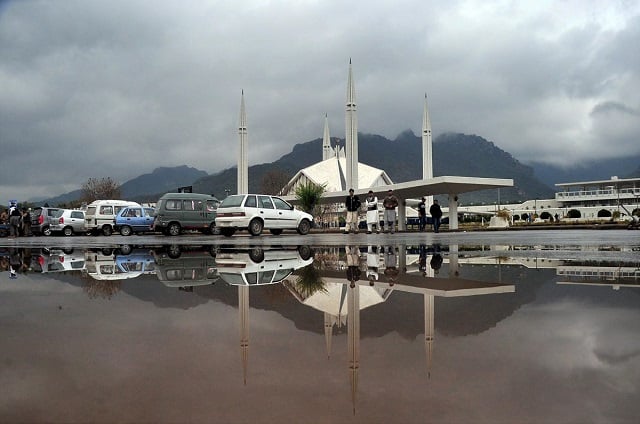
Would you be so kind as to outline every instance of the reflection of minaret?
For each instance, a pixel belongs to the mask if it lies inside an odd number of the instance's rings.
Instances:
[[[355,94],[355,88],[353,83],[352,68],[351,60],[350,59],[349,68],[346,107],[345,122],[346,138],[345,136],[346,162],[347,172],[346,179],[347,189],[351,188],[358,189],[358,144],[356,103]]]
[[[334,155],[333,154],[330,142],[330,136],[329,129],[328,118],[327,114],[325,114],[325,118],[323,138],[323,155],[322,159],[323,161],[328,159],[332,157]]]
[[[331,314],[324,312],[324,328],[326,348],[328,358],[330,357],[331,351],[332,342],[333,324]]]
[[[240,111],[239,128],[239,139],[240,143],[237,170],[237,194],[243,194],[248,193],[248,162],[247,139],[247,127],[245,106],[243,89],[242,91]]]
[[[422,139],[423,161],[423,179],[429,179],[433,178],[433,168],[432,145],[432,137],[431,124],[427,104],[427,97],[425,92],[423,118]],[[427,196],[426,201],[427,209],[433,202],[433,196]]]
[[[425,338],[425,346],[428,378],[430,378],[433,348],[434,332],[434,295],[424,293],[424,316]]]
[[[348,347],[349,369],[349,373],[352,395],[353,412],[355,416],[355,407],[358,382],[360,340],[360,286],[355,284],[355,287],[349,287],[347,296],[348,308]]]
[[[245,386],[247,379],[248,362],[249,348],[249,287],[241,285],[238,288],[238,292],[240,328],[240,342],[243,373],[243,379]]]

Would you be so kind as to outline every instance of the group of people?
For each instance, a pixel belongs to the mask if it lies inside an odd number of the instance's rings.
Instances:
[[[7,210],[3,210],[0,214],[0,224],[9,224],[9,237],[12,238],[20,236],[31,236],[31,216],[29,210],[25,208],[19,209],[17,204],[15,202],[11,202],[10,206]]]
[[[345,198],[346,214],[345,233],[358,233],[359,217],[359,212],[362,204],[358,196],[354,194],[354,189],[349,189],[349,195]],[[381,204],[384,209],[383,220],[385,231],[394,234],[396,223],[396,209],[399,204],[398,198],[394,194],[392,189],[389,189]],[[381,232],[378,210],[378,198],[370,189],[365,200],[367,233],[370,234],[375,230],[377,234]],[[429,213],[432,217],[433,231],[438,234],[441,222],[442,212],[437,200],[435,200],[429,209]],[[419,231],[426,231],[427,220],[426,198],[422,197],[419,207]]]

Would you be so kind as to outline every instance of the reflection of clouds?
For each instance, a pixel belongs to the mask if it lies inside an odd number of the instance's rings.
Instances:
[[[46,278],[38,278],[41,276],[34,277],[30,274],[26,274],[18,273],[18,278],[14,280],[8,278],[8,271],[6,274],[6,279],[0,280],[0,294],[5,293],[23,293],[25,294],[38,292],[57,293],[73,293],[81,290],[81,288],[66,284],[53,281]]]
[[[556,372],[569,372],[582,368],[609,369],[614,365],[625,365],[624,357],[630,360],[637,359],[640,351],[640,339],[638,335],[638,326],[640,322],[640,310],[604,307],[594,304],[586,304],[565,300],[539,306],[529,305],[523,308],[510,320],[499,324],[500,331],[512,332],[515,337],[511,346],[512,353],[528,360],[533,360]],[[525,325],[522,320],[536,325],[529,324],[526,333],[516,329]],[[615,357],[618,361],[610,361]]]

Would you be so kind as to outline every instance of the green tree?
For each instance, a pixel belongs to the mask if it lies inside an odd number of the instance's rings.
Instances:
[[[313,215],[316,208],[326,189],[326,184],[320,185],[312,183],[306,183],[308,184],[301,185],[297,187],[295,192],[296,198],[300,204],[300,206],[304,211]]]

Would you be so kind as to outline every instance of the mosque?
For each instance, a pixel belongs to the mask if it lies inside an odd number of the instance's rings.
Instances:
[[[351,61],[349,61],[345,117],[345,146],[331,147],[327,115],[325,115],[323,142],[322,161],[298,171],[282,190],[285,199],[295,204],[297,200],[294,194],[297,187],[309,183],[326,186],[326,190],[321,200],[323,204],[334,205],[342,203],[351,187],[363,199],[369,190],[373,190],[378,199],[383,199],[389,189],[393,190],[401,205],[398,209],[398,230],[406,230],[407,200],[426,197],[428,204],[432,204],[432,196],[444,194],[448,196],[448,209],[450,229],[458,229],[458,195],[467,192],[513,186],[513,179],[507,179],[452,176],[443,176],[433,177],[432,154],[432,135],[426,95],[424,101],[422,137],[422,161],[423,179],[399,183],[394,183],[385,171],[358,162],[358,126],[356,96]],[[239,128],[238,188],[237,193],[248,193],[247,124],[244,97],[242,92]]]

